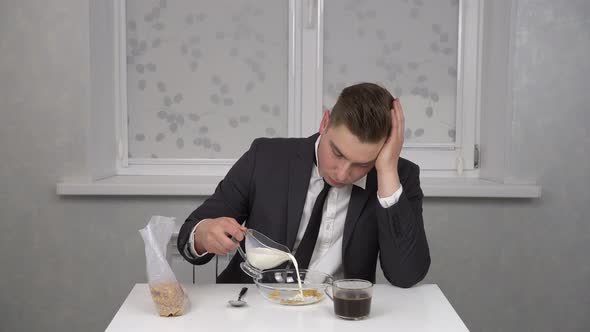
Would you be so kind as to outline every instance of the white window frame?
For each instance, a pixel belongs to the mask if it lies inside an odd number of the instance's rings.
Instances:
[[[402,156],[420,165],[423,176],[434,177],[467,177],[474,178],[479,176],[479,171],[475,167],[475,147],[477,143],[478,124],[477,120],[480,111],[481,57],[483,22],[483,0],[459,0],[457,79],[456,118],[456,135],[455,142],[447,144],[405,143],[402,152]],[[322,108],[323,86],[323,22],[324,0],[307,0],[308,13],[316,13],[304,31],[304,52],[307,56],[304,60],[304,68],[317,68],[317,72],[304,73],[303,81],[311,83],[303,85],[308,89],[304,93],[311,97],[306,99],[308,109],[318,109]],[[321,117],[321,113],[317,112],[313,123],[319,124]],[[310,29],[314,22],[318,22],[316,30]]]
[[[451,164],[461,159],[465,171],[426,169],[422,163],[421,186],[426,197],[474,197],[535,198],[541,196],[541,186],[510,177],[510,151],[512,110],[511,97],[511,52],[514,41],[513,23],[517,5],[506,6],[500,2],[485,2],[481,0],[460,0],[462,34],[459,39],[461,64],[458,68],[458,94],[457,105],[461,110],[457,133],[458,145],[451,149],[429,150],[425,147],[406,145],[402,154],[420,164],[428,157]],[[126,105],[125,96],[120,92],[128,83],[119,76],[126,70],[126,62],[121,62],[120,51],[126,49],[125,38],[119,32],[125,29],[124,0],[106,0],[89,2],[89,46],[90,90],[86,145],[86,168],[79,174],[66,174],[57,181],[56,192],[60,195],[102,195],[207,196],[211,194],[225,173],[232,161],[222,164],[213,162],[198,169],[201,175],[193,175],[196,168],[194,164],[174,165],[150,165],[168,175],[146,175],[156,173],[148,167],[131,175],[123,175],[118,168],[119,160],[123,159],[123,142],[127,142],[126,128],[121,126],[121,105]],[[289,75],[293,78],[288,99],[290,109],[314,110],[322,106],[322,70],[311,71],[309,65],[321,66],[322,50],[319,37],[323,33],[320,18],[323,10],[323,0],[290,0],[290,32],[294,42],[290,53],[296,65],[289,67]],[[315,132],[322,112],[289,112],[290,133],[300,133],[305,136]],[[481,140],[481,152],[480,169],[469,169],[473,164],[472,143]],[[486,93],[481,97],[481,81],[485,81]],[[486,49],[485,63],[482,63],[482,46]],[[479,120],[485,121],[485,127],[479,127]],[[316,22],[321,24],[315,29],[310,29]],[[466,130],[468,124],[476,124],[470,130]],[[296,29],[304,24],[307,29]],[[192,172],[182,172],[183,167]],[[203,172],[208,166],[211,172]],[[482,24],[484,12],[486,23]],[[304,62],[309,66],[302,68]],[[482,32],[485,28],[485,40]]]
[[[134,158],[129,161],[128,154],[127,110],[126,89],[127,85],[126,68],[126,12],[125,0],[110,0],[116,2],[114,17],[119,21],[115,26],[115,33],[118,39],[114,56],[118,64],[118,73],[119,101],[116,106],[117,120],[117,143],[118,152],[116,164],[116,173],[120,175],[188,175],[211,176],[222,176],[226,174],[237,159],[166,158],[153,159],[149,158]],[[307,109],[301,108],[302,92],[302,75],[301,70],[302,56],[301,47],[302,41],[300,28],[302,19],[300,0],[289,0],[289,15],[288,76],[287,137],[302,137],[302,123],[311,124],[313,115],[311,112],[296,112],[297,109]]]
[[[473,171],[476,127],[476,115],[479,109],[479,75],[481,27],[481,0],[460,0],[459,7],[457,81],[456,136],[454,143],[444,144],[431,144],[405,143],[402,156],[419,164],[423,171],[433,175],[446,176],[477,175],[477,171],[463,174],[462,170]],[[317,132],[322,115],[323,79],[323,22],[324,0],[289,0],[288,101],[288,137],[308,136]],[[174,159],[128,158],[127,105],[126,25],[125,0],[112,0],[114,4],[114,29],[116,44],[114,48],[116,85],[117,143],[116,173],[120,175],[201,175],[224,176],[236,159]]]

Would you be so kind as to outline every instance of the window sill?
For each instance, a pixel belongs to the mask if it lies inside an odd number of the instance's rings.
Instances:
[[[222,177],[218,176],[121,176],[109,177],[101,180],[93,181],[81,179],[67,179],[58,183],[56,190],[58,195],[69,196],[100,195],[125,196],[208,196],[212,194]],[[421,178],[422,189],[426,197],[472,197],[495,198],[537,198],[541,196],[541,187],[535,184],[507,184],[474,178]]]

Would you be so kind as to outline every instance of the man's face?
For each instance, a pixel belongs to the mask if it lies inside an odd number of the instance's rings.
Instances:
[[[329,117],[329,113],[325,112],[320,129],[321,136],[318,148],[319,170],[320,175],[332,186],[339,187],[353,183],[363,177],[373,168],[376,159],[384,143],[385,139],[376,143],[362,143],[356,136],[351,133],[345,125],[340,125],[333,127],[328,127]]]

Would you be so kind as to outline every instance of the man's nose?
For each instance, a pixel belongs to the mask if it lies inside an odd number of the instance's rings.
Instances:
[[[346,181],[348,177],[350,169],[351,168],[347,165],[345,164],[341,164],[337,171],[337,177],[335,180],[341,183],[346,183]]]

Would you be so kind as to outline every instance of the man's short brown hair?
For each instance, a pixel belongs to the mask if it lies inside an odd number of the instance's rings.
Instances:
[[[330,114],[329,122],[329,126],[333,127],[343,124],[362,142],[375,143],[389,136],[391,129],[391,110],[393,106],[393,96],[384,88],[372,83],[361,83],[344,88],[340,95]]]

